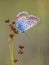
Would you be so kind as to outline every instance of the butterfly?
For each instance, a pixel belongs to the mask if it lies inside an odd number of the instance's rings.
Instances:
[[[37,17],[33,15],[30,15],[26,12],[21,12],[17,14],[16,19],[16,25],[18,29],[18,30],[20,33],[25,31],[31,28],[32,27],[33,27],[39,23],[40,21],[41,20]]]

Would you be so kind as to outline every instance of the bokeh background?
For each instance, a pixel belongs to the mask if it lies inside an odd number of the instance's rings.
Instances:
[[[5,18],[9,18],[10,20],[11,21],[15,19],[17,14],[18,13],[22,11],[26,11],[30,14],[37,16],[40,18],[40,24],[39,24],[36,26],[27,31],[23,34],[19,34],[14,37],[14,58],[17,59],[17,58],[21,60],[19,61],[18,65],[49,65],[49,0],[0,0],[0,65],[11,65],[11,61],[10,56],[9,49],[8,45],[9,47],[8,37],[9,39],[9,29],[8,25],[4,22]],[[20,44],[24,44],[24,48],[25,47],[23,51],[24,51],[24,53],[22,57],[20,57],[17,53],[19,50],[18,45]]]

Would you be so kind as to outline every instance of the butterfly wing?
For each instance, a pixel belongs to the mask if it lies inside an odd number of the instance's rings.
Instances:
[[[16,22],[16,24],[18,28],[19,32],[23,32],[27,30],[36,25],[40,22],[40,19],[38,17],[31,15],[27,15],[27,17],[23,15],[22,17],[17,19]],[[25,13],[20,13],[23,14]],[[20,15],[19,14],[19,16],[20,16]]]
[[[27,26],[26,30],[30,29],[30,28],[35,26],[36,25],[40,22],[40,19],[38,17],[31,15],[30,14],[27,20],[26,26]]]

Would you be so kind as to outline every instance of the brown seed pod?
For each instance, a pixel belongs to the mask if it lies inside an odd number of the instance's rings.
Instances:
[[[9,34],[10,38],[12,39],[14,36],[14,34]]]
[[[22,55],[24,52],[21,50],[17,53],[20,54]]]
[[[5,22],[8,23],[9,23],[9,19],[6,19]]]
[[[15,63],[19,60],[16,59],[14,59],[14,63]]]
[[[8,26],[13,27],[13,25],[11,24]]]
[[[17,29],[13,27],[13,31],[15,32],[16,30]]]
[[[19,33],[18,30],[13,31],[16,33],[14,34],[18,34]]]
[[[15,27],[11,24],[9,25],[11,29],[12,31],[14,28]]]
[[[15,24],[15,21],[13,21],[12,24]]]
[[[25,52],[18,52],[18,54],[22,54],[21,55]]]
[[[19,48],[22,49],[25,47],[23,45],[19,45]]]

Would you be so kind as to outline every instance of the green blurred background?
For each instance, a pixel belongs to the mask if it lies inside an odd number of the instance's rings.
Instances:
[[[17,58],[21,60],[19,61],[18,65],[49,65],[49,0],[0,0],[0,65],[11,65],[11,61],[10,56],[8,44],[9,45],[8,39],[9,37],[9,29],[8,25],[4,22],[5,18],[9,18],[10,20],[11,21],[15,19],[17,13],[18,13],[22,11],[26,11],[30,14],[38,16],[40,19],[40,24],[36,26],[25,32],[25,34],[19,34],[14,37],[14,58],[17,59]],[[25,47],[23,51],[24,51],[24,54],[21,58],[17,53],[19,50],[18,45],[20,44],[24,44]]]

